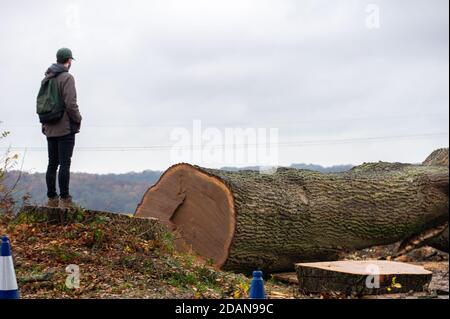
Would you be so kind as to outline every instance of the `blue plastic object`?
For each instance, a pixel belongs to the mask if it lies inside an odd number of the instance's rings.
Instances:
[[[262,276],[263,276],[262,271],[254,271],[249,294],[249,298],[252,299],[266,299],[266,297],[264,287],[264,282]]]

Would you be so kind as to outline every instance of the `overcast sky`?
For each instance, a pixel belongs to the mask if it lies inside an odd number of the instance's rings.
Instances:
[[[443,0],[297,0],[266,0],[56,1],[0,1],[0,129],[11,130],[11,135],[0,143],[0,147],[15,147],[20,156],[17,167],[29,172],[45,172],[47,163],[46,141],[35,113],[35,100],[44,71],[55,59],[56,50],[63,46],[71,48],[76,59],[70,71],[75,77],[80,109],[83,119],[72,160],[72,171],[99,173],[139,171],[147,169],[164,169],[181,160],[212,167],[253,163],[220,162],[210,163],[190,158],[175,158],[170,151],[172,133],[181,128],[193,133],[193,121],[200,120],[202,128],[215,128],[219,133],[231,128],[278,128],[278,165],[304,162],[324,165],[353,164],[376,161],[422,162],[433,149],[448,146],[449,112],[449,0]],[[148,147],[137,151],[132,147]]]

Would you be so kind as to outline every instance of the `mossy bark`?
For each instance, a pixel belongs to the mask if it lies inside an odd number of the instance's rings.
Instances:
[[[222,268],[231,270],[246,271],[259,268],[269,271],[279,271],[292,269],[295,262],[331,260],[344,250],[360,249],[372,246],[393,243],[446,222],[448,218],[448,176],[448,168],[441,167],[379,162],[361,165],[345,173],[325,174],[312,171],[287,168],[279,168],[274,175],[265,175],[255,171],[227,172],[217,170],[203,169],[209,173],[220,177],[233,191],[236,213],[236,227],[228,258]]]

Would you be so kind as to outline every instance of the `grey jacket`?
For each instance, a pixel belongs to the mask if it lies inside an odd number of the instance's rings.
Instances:
[[[65,70],[64,72],[52,72],[54,69],[57,70],[61,68],[61,64],[53,64],[48,70],[46,74],[46,78],[57,76],[56,79],[61,96],[65,104],[65,111],[62,118],[57,122],[53,124],[42,124],[42,133],[48,137],[54,137],[63,136],[72,133],[79,133],[82,119],[77,103],[77,98],[74,77]]]

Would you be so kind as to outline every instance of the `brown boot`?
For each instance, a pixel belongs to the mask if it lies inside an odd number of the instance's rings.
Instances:
[[[48,198],[46,205],[46,206],[51,207],[58,207],[59,205],[59,200],[60,202],[59,196],[56,196],[52,198]]]
[[[62,208],[69,208],[73,207],[72,196],[68,195],[70,196],[67,198],[60,198],[59,207]]]

